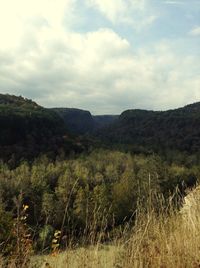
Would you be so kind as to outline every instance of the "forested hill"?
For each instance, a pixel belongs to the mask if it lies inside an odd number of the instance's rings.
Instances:
[[[54,108],[53,111],[57,112],[57,113],[64,121],[66,125],[70,132],[77,135],[82,135],[92,131],[94,127],[94,121],[92,116],[90,112],[84,110],[72,108]]]
[[[11,159],[15,162],[16,159],[27,158],[32,158],[41,153],[57,154],[61,150],[67,153],[71,151],[79,150],[80,145],[77,145],[77,141],[73,137],[69,135],[67,128],[62,119],[54,111],[42,107],[30,100],[21,97],[0,94],[0,159],[8,160]]]
[[[103,140],[112,144],[129,144],[136,148],[145,148],[160,152],[164,150],[177,150],[190,152],[199,152],[200,148],[200,102],[177,109],[165,111],[151,111],[135,109],[137,110],[128,110],[122,113],[117,121],[106,128],[100,130],[97,135]]]
[[[54,152],[54,156],[60,151],[68,152],[81,150],[82,142],[78,136],[90,135],[90,143],[95,144],[97,140],[109,146],[128,148],[136,152],[156,152],[160,154],[164,154],[168,151],[177,151],[198,154],[200,150],[200,102],[188,105],[182,108],[167,111],[129,110],[125,111],[119,116],[108,115],[98,116],[94,116],[88,111],[78,109],[64,108],[54,108],[50,109],[44,108],[33,101],[26,98],[0,94],[0,158],[9,159],[12,155],[25,158],[37,156],[40,153],[50,153]]]
[[[42,108],[42,107],[38,105],[38,104],[31,100],[26,98],[21,97],[23,96],[18,96],[6,94],[0,94],[0,104],[2,108],[4,105],[4,108],[13,107],[14,108],[20,107],[32,109],[37,109]]]
[[[92,115],[89,111],[73,108],[53,108],[52,110],[58,113],[64,121],[69,131],[76,135],[80,135],[91,134],[95,132],[97,130],[104,127],[109,125],[114,122],[119,117],[116,115]]]

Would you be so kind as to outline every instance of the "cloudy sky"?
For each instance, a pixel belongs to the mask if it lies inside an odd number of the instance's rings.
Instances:
[[[0,0],[0,92],[24,96],[33,99],[45,107],[76,107],[89,110],[94,114],[117,114],[126,109],[139,108],[162,110],[178,107],[193,102],[200,101],[200,0]]]

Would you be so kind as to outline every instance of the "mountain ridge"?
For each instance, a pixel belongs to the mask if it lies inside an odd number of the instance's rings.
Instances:
[[[187,105],[178,109],[163,111],[151,111],[137,109],[127,110],[122,113],[116,123],[109,126],[109,128],[102,130],[98,133],[99,137],[107,142],[114,143],[134,145],[138,147],[144,147],[157,152],[169,149],[172,150],[177,150],[191,152],[198,152],[200,148],[200,102]]]
[[[31,100],[18,96],[0,94],[0,159],[6,160],[13,159],[13,163],[22,159],[32,159],[37,156],[44,153],[54,157],[63,151],[67,154],[73,151],[81,151],[81,144],[68,130],[61,117],[51,109],[44,108]]]
[[[91,143],[98,141],[100,145],[113,146],[122,146],[127,145],[130,150],[143,151],[152,151],[158,153],[162,153],[169,150],[196,153],[200,152],[200,102],[186,105],[184,107],[162,111],[158,111],[139,109],[129,109],[123,112],[119,115],[93,115],[88,111],[76,108],[44,108],[33,101],[25,98],[7,94],[6,95],[0,94],[0,120],[1,126],[0,135],[1,133],[0,145],[3,146],[21,145],[33,148],[41,144],[42,151],[59,143],[59,147],[63,148],[63,137],[69,137],[71,141],[81,137],[89,137]]]

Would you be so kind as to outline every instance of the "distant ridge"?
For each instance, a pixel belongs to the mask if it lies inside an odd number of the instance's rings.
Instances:
[[[200,102],[187,105],[181,108],[164,111],[152,111],[135,109],[124,111],[119,117],[117,121],[106,129],[102,129],[98,134],[100,138],[108,143],[128,144],[133,146],[146,148],[157,152],[165,150],[177,150],[189,152],[200,152]]]
[[[90,134],[103,127],[107,126],[115,121],[118,117],[119,116],[111,115],[101,115],[95,116],[93,115],[88,111],[75,108],[53,108],[53,110],[59,114],[64,121],[69,131],[73,133],[73,134],[80,135]]]
[[[102,115],[94,116],[88,111],[75,108],[44,108],[33,101],[22,97],[0,94],[0,122],[1,126],[0,135],[0,146],[3,146],[2,155],[11,150],[4,146],[14,146],[15,150],[18,150],[16,146],[24,146],[34,148],[37,152],[59,147],[63,147],[63,137],[71,137],[86,136],[89,137],[91,142],[98,140],[102,145],[127,148],[136,152],[155,152],[163,154],[168,151],[176,151],[200,154],[200,102],[193,103],[180,108],[163,111],[156,111],[140,109],[130,109],[123,112],[119,115]],[[70,151],[73,146],[74,140],[70,138],[68,145]]]
[[[82,150],[80,142],[78,143],[68,130],[63,120],[56,112],[51,109],[44,108],[31,100],[21,97],[6,94],[6,95],[0,93],[0,159],[8,160],[12,158],[13,162],[18,161],[21,159],[31,159],[42,153],[48,154],[55,157],[61,150],[67,154],[74,151],[80,151]]]
[[[18,96],[6,94],[0,94],[0,105],[6,105],[19,106],[17,107],[21,106],[25,106],[26,105],[30,107],[36,107],[38,108],[42,106],[40,106],[35,102],[29,99],[22,97],[23,96]]]

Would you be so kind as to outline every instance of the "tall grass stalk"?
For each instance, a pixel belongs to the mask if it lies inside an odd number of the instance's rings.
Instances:
[[[108,220],[105,212],[101,219],[100,229],[99,226],[99,208],[95,207],[91,220],[86,227],[82,241],[78,247],[68,245],[67,249],[58,255],[35,256],[32,260],[30,267],[75,268],[89,267],[93,268],[141,268],[145,267],[154,268],[183,268],[200,267],[200,220],[199,197],[199,192],[194,195],[191,193],[188,201],[183,205],[183,208],[179,209],[176,203],[179,195],[178,191],[167,201],[162,195],[158,195],[150,190],[146,208],[143,202],[138,201],[138,205],[133,217],[134,219],[115,231],[112,235],[107,234],[107,228]],[[106,242],[105,237],[111,237]]]

